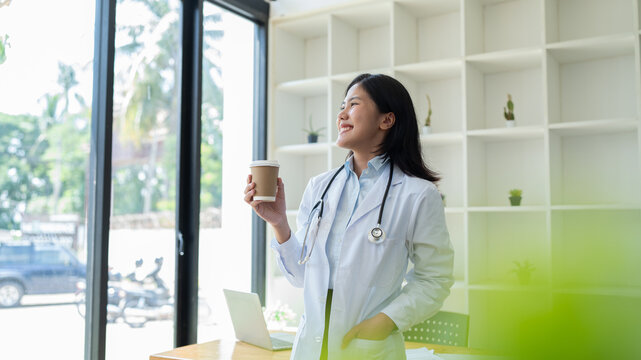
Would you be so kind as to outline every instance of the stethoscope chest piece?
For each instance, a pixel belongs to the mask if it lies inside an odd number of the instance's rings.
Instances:
[[[385,233],[381,227],[380,228],[380,224],[377,225],[377,226],[373,228],[369,231],[368,236],[369,241],[375,244],[379,244],[383,242],[384,241],[386,237]]]

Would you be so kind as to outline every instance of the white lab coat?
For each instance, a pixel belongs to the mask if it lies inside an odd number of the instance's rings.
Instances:
[[[442,200],[436,186],[431,182],[405,174],[396,166],[385,206],[381,226],[388,236],[382,244],[374,244],[368,241],[367,233],[376,225],[382,199],[388,179],[388,171],[383,173],[355,211],[344,235],[333,292],[328,339],[329,359],[405,359],[405,350],[401,333],[413,325],[433,315],[439,310],[453,283],[453,252],[446,225]],[[336,168],[311,179],[306,188],[298,213],[298,230],[286,243],[278,244],[274,238],[271,245],[276,252],[279,266],[288,280],[296,287],[304,287],[304,310],[296,336],[291,359],[319,360],[324,329],[325,305],[329,280],[329,267],[325,249],[328,236],[345,182],[346,173],[342,170],[330,188],[325,198],[324,212],[315,246],[309,262],[304,265],[298,264],[309,213],[334,173]],[[379,341],[360,339],[354,339],[345,350],[341,350],[341,343],[344,336],[353,326],[375,315],[382,311],[393,320],[399,329],[384,340]],[[409,258],[414,264],[414,269],[406,274]],[[313,216],[310,232],[315,228],[316,215]],[[307,252],[312,244],[308,237]],[[404,276],[407,280],[406,286],[402,287]]]

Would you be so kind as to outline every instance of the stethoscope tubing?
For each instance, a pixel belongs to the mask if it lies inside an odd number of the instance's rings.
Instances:
[[[313,207],[308,218],[308,222],[302,246],[300,258],[298,262],[301,265],[305,264],[310,258],[314,248],[321,221],[324,208],[324,203],[323,199],[331,186],[333,182],[340,172],[344,169],[345,165],[343,164],[333,175],[323,192],[320,198]],[[368,232],[368,240],[375,244],[381,244],[385,239],[386,235],[381,226],[382,216],[385,204],[391,185],[393,174],[394,165],[392,161],[390,161],[390,171],[386,188],[379,212],[377,225]],[[314,236],[312,242],[310,250],[306,256],[306,241],[308,237],[309,230],[314,211],[318,211],[318,215],[314,232]]]

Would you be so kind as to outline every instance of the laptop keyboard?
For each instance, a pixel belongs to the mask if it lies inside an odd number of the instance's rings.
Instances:
[[[292,347],[292,342],[288,341],[281,340],[277,338],[273,337],[271,337],[272,347],[275,349],[287,349]]]

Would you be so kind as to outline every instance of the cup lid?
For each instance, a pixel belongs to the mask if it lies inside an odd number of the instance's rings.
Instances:
[[[250,167],[265,166],[280,167],[280,166],[277,160],[258,160],[250,163]]]

